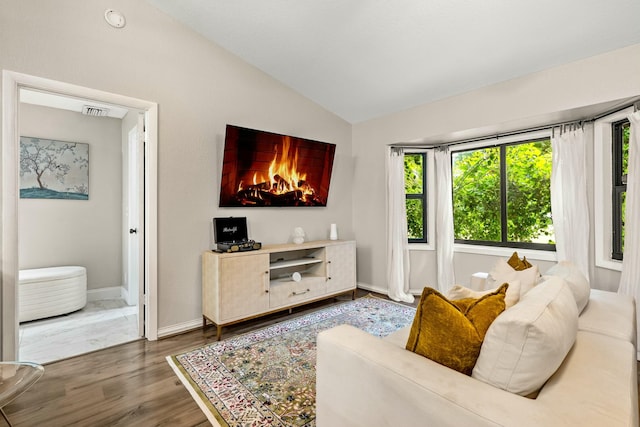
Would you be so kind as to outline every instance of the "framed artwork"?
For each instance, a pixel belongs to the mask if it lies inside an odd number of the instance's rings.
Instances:
[[[89,144],[30,137],[20,137],[20,198],[88,200],[89,192]]]

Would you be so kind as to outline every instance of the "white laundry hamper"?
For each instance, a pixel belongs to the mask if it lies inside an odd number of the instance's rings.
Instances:
[[[19,306],[19,322],[22,322],[66,314],[81,309],[86,305],[87,297],[87,279],[86,268],[81,266],[58,266],[52,267],[20,270],[18,294]]]

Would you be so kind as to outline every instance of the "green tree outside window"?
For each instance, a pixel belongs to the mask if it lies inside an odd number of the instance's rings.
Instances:
[[[457,241],[505,246],[518,246],[545,249],[553,249],[554,239],[551,214],[550,187],[551,167],[551,144],[549,139],[456,152],[452,154],[453,204],[454,218],[454,236]]]
[[[427,232],[425,227],[426,221],[426,168],[425,163],[426,157],[425,153],[406,153],[404,157],[405,187],[406,199],[406,211],[409,242],[427,242]]]

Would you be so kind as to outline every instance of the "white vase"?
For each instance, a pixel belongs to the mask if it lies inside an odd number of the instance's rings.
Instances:
[[[338,240],[337,224],[331,224],[330,229],[330,234],[329,236],[330,240]]]

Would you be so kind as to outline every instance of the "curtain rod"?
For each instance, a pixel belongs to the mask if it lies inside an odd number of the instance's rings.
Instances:
[[[553,128],[560,127],[567,125],[589,123],[604,117],[618,112],[633,106],[636,111],[640,110],[640,101],[634,101],[612,109],[590,118],[559,122],[553,124],[537,126],[508,132],[492,134],[479,137],[459,140],[446,143],[420,144],[400,143],[390,144],[394,147],[401,147],[411,149],[432,149],[448,147],[487,140],[496,139],[545,130],[552,130]]]

